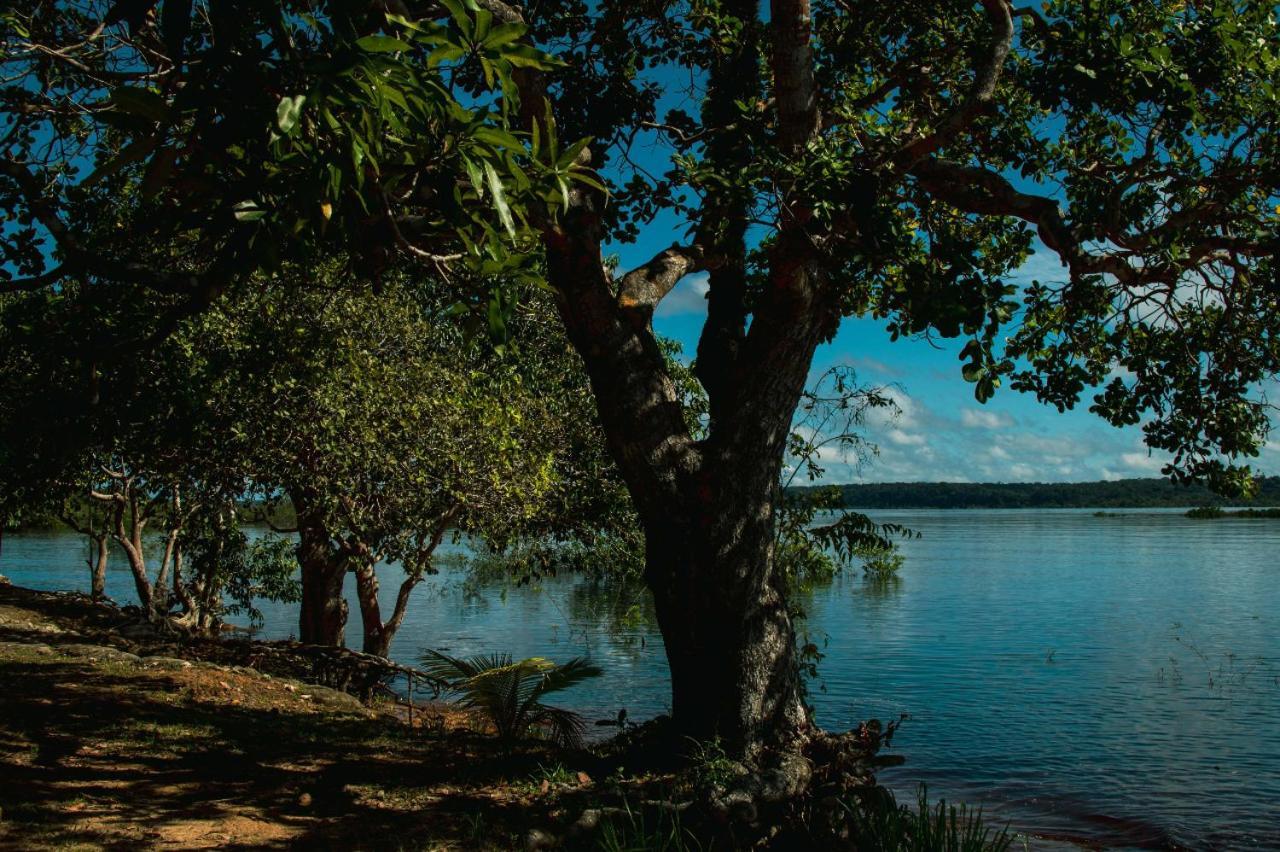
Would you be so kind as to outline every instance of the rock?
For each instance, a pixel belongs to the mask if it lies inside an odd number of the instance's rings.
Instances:
[[[192,663],[186,660],[169,657],[157,656],[145,658],[144,663],[148,668],[152,668],[169,671],[173,671],[187,669],[192,667]]]
[[[722,820],[735,822],[752,823],[756,821],[758,814],[754,798],[749,791],[742,789],[736,789],[713,799],[710,805],[714,814]]]
[[[142,664],[142,658],[134,654],[107,646],[73,643],[59,646],[59,650],[67,656],[83,657],[91,661],[99,661],[129,664]]]
[[[0,585],[11,585],[10,580],[4,575],[0,575]]]
[[[121,626],[117,630],[118,634],[124,638],[137,640],[144,639],[153,639],[157,638],[158,634],[156,630],[152,625],[140,621],[127,623]]]
[[[557,842],[556,838],[549,833],[538,829],[532,829],[526,836],[524,846],[525,850],[538,850],[551,848],[555,846]]]
[[[602,815],[602,810],[594,808],[589,808],[583,812],[573,824],[568,828],[568,836],[576,839],[595,832],[599,825]]]

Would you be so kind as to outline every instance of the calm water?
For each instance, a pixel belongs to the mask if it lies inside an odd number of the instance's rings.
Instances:
[[[923,534],[902,546],[907,558],[900,581],[884,587],[851,576],[809,600],[809,631],[826,649],[813,699],[823,725],[843,729],[865,718],[910,715],[893,744],[909,761],[881,778],[904,792],[925,780],[932,794],[974,803],[1025,831],[1091,840],[1109,848],[1280,849],[1280,523],[1264,520],[1191,521],[1176,512],[1130,511],[1119,517],[1094,517],[1090,511],[877,511],[877,520],[905,523]],[[420,586],[392,654],[410,663],[424,646],[464,654],[498,651],[563,659],[586,652],[605,668],[606,676],[564,694],[561,702],[603,719],[625,706],[636,720],[667,710],[667,684],[661,640],[642,614],[609,592],[567,577],[519,589],[469,588],[459,573],[445,572]],[[68,535],[7,536],[0,570],[18,584],[47,589],[88,588],[82,540]],[[266,606],[263,636],[284,638],[294,633],[294,608]],[[131,600],[131,582],[121,559],[108,578],[108,592],[121,601]],[[388,569],[383,591],[389,607],[396,572]]]

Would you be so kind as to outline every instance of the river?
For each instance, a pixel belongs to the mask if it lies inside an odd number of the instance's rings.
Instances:
[[[885,585],[852,574],[815,593],[806,603],[808,632],[825,653],[811,696],[823,726],[845,729],[864,719],[908,717],[892,744],[908,761],[880,777],[909,798],[917,782],[927,782],[931,796],[966,801],[1025,832],[1083,840],[1112,849],[1280,849],[1280,521],[1259,519],[1190,520],[1177,511],[1127,510],[1102,518],[1084,510],[918,510],[873,512],[878,521],[903,523],[922,534],[902,545],[906,560],[899,579]],[[637,721],[667,710],[669,695],[661,640],[645,611],[609,588],[566,576],[522,587],[475,586],[458,569],[446,569],[416,590],[409,617],[393,645],[393,657],[412,663],[423,647],[461,654],[500,652],[557,659],[588,653],[606,674],[561,695],[560,703],[583,710],[590,719],[612,717],[623,707]],[[0,570],[16,584],[43,589],[88,589],[84,539],[63,532],[6,536]],[[284,639],[295,632],[296,608],[264,604],[263,637]],[[122,559],[116,558],[108,578],[108,592],[121,602],[132,600],[132,584]],[[391,567],[382,583],[388,606],[398,583]]]

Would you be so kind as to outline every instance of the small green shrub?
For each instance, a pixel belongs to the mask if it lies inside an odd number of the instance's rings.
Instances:
[[[1186,513],[1186,517],[1196,519],[1215,519],[1223,517],[1224,512],[1220,507],[1214,506],[1205,506],[1191,509]]]
[[[894,546],[869,545],[855,549],[855,555],[862,560],[864,574],[872,578],[885,579],[892,577],[896,577],[904,562],[904,558]]]
[[[429,649],[421,658],[425,670],[444,684],[447,691],[460,695],[463,706],[479,711],[493,726],[500,741],[508,748],[535,730],[559,745],[573,748],[581,744],[585,723],[581,716],[571,711],[543,704],[541,698],[599,675],[603,672],[583,658],[576,658],[559,665],[539,656],[515,662],[506,654],[486,655],[463,659],[457,658]]]
[[[1014,840],[1006,825],[998,830],[985,824],[981,809],[975,811],[963,804],[948,805],[944,799],[931,808],[929,804],[926,785],[920,784],[916,809],[898,804],[890,791],[884,790],[879,795],[861,800],[849,808],[853,821],[857,849],[869,852],[1007,852]]]

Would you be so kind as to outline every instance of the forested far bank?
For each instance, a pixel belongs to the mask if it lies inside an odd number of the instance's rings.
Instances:
[[[845,508],[874,509],[947,508],[962,509],[995,508],[1174,508],[1223,504],[1223,498],[1202,485],[1180,485],[1168,480],[1152,478],[1073,483],[990,483],[910,482],[854,484],[839,485]],[[1280,506],[1280,476],[1260,477],[1256,497],[1251,500],[1232,500],[1231,505]],[[798,487],[795,492],[808,491],[809,487]]]

